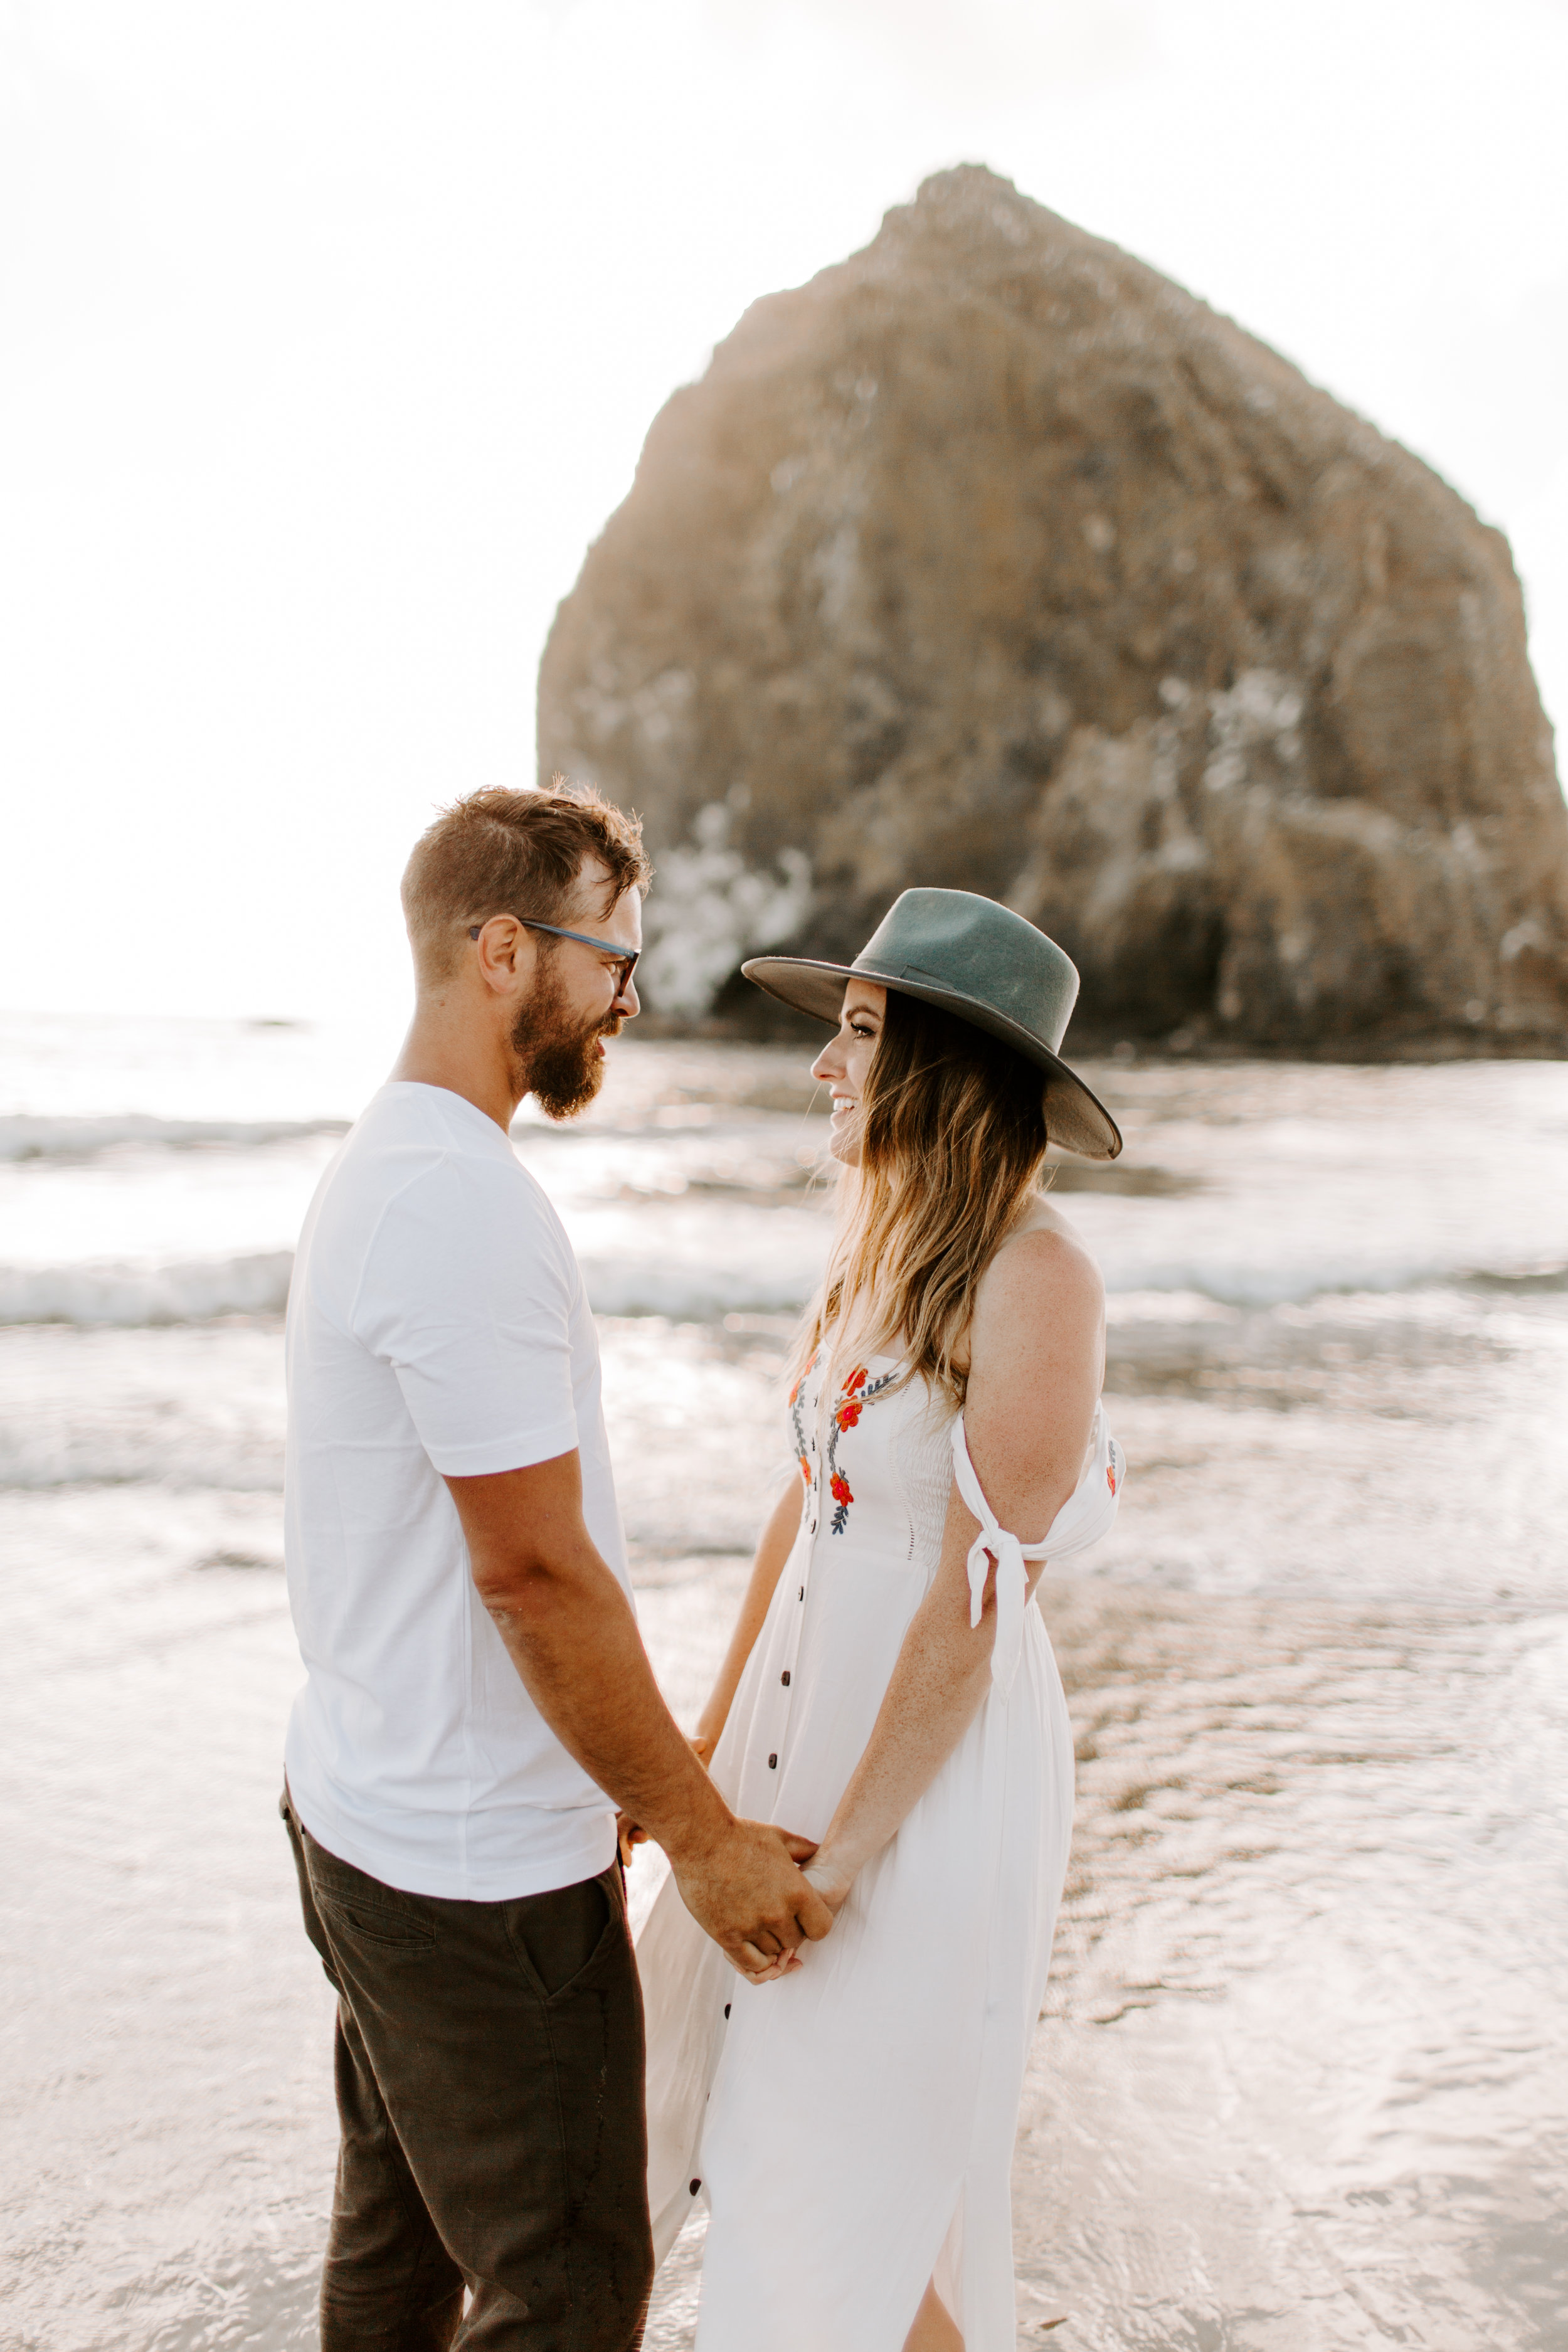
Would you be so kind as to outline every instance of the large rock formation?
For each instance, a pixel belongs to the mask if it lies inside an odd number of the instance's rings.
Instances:
[[[1187,1033],[1286,1046],[1464,1038],[1561,1049],[1568,1024],[1568,832],[1507,543],[1425,466],[1314,387],[1281,358],[1142,265],[1028,201],[986,170],[967,167],[931,179],[862,254],[749,310],[698,384],[675,394],[652,425],[635,482],[560,610],[540,671],[540,767],[592,778],[643,813],[660,873],[649,908],[651,1001],[687,1018],[734,999],[734,967],[763,946],[835,953],[857,948],[895,892],[914,882],[972,887],[1008,900],[1065,944],[1085,973],[1079,1034]]]

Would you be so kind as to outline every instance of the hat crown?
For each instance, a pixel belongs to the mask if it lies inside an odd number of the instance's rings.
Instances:
[[[1026,1029],[1055,1052],[1059,1046],[1079,992],[1079,976],[1069,957],[1042,932],[1016,912],[973,893],[931,887],[908,888],[898,898],[850,969],[870,979],[886,978],[933,984],[966,997]]]

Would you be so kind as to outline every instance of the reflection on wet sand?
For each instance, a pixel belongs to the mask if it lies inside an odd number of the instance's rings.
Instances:
[[[1567,2305],[1561,2219],[1568,2166],[1562,2006],[1568,1702],[1568,1616],[1475,1619],[1468,1612],[1119,1593],[1080,1587],[1047,1595],[1079,1734],[1079,1796],[1074,1857],[1023,2123],[1016,2181],[1024,2311],[1070,2316],[1073,2342],[1100,2347],[1203,2346],[1333,2352],[1389,2341],[1547,2347]]]

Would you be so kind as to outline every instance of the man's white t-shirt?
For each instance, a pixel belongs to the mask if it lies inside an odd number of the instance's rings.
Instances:
[[[443,1476],[496,1474],[578,1451],[586,1529],[622,1584],[630,1590],[604,1423],[597,1341],[574,1256],[557,1215],[497,1124],[462,1097],[429,1084],[395,1082],[374,1097],[323,1176],[304,1223],[289,1302],[286,1559],[290,1606],[309,1679],[293,1706],[285,1750],[289,1788],[298,1817],[328,1851],[394,1887],[437,1896],[496,1902],[555,1888],[603,1872],[616,1853],[615,1811],[539,1716],[474,1586],[458,1514]]]

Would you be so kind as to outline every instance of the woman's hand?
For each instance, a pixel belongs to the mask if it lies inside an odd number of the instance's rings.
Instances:
[[[830,1846],[824,1843],[809,1864],[803,1865],[803,1873],[822,1897],[836,1918],[845,1904],[853,1886],[855,1873],[836,1858]]]
[[[633,1862],[636,1846],[647,1841],[647,1832],[623,1811],[616,1814],[617,1844],[623,1867],[629,1867]],[[706,1769],[710,1762],[714,1743],[712,1739],[699,1734],[689,1736],[688,1742],[698,1760]]]

